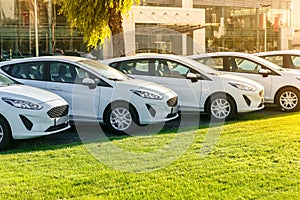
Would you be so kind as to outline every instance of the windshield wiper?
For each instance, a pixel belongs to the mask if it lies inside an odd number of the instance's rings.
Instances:
[[[220,72],[216,73],[215,73],[212,72],[207,74],[211,75],[220,75]]]
[[[108,78],[109,80],[116,81],[122,81],[122,79],[114,78]]]

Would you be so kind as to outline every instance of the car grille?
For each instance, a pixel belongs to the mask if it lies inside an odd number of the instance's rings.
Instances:
[[[167,101],[168,106],[171,107],[176,106],[178,101],[178,97],[174,97],[170,99]]]
[[[50,118],[56,118],[64,116],[68,114],[68,107],[69,109],[68,105],[64,105],[64,106],[55,107],[49,110],[47,113]]]

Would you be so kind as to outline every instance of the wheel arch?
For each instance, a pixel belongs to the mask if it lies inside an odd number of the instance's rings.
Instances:
[[[231,98],[231,99],[234,103],[236,108],[236,112],[238,112],[237,104],[235,100],[232,95],[228,94],[229,93],[219,91],[219,92],[212,93],[212,94],[208,96],[205,102],[204,107],[204,111],[207,112],[208,112],[208,104],[211,99],[211,97],[215,96],[216,95],[227,95],[225,96]]]
[[[137,110],[130,102],[123,100],[116,100],[114,101],[109,103],[106,107],[103,113],[103,122],[106,123],[107,123],[105,118],[106,118],[105,116],[110,108],[112,104],[122,104],[129,105],[130,108],[133,109],[133,110],[135,113],[137,117],[137,119],[136,119],[138,124],[140,123],[139,114]]]
[[[0,117],[1,123],[4,123],[4,127],[2,127],[3,129],[4,130],[2,139],[0,145],[0,150],[3,150],[8,148],[12,141],[13,140],[12,131],[10,124],[6,118],[1,114],[0,113]],[[7,130],[6,131],[5,133],[5,128],[6,129],[9,129]]]
[[[0,113],[0,118],[5,121],[5,122],[8,126],[9,130],[10,128],[10,132],[12,135],[12,130],[10,124],[6,118],[1,114]]]
[[[292,88],[298,91],[300,95],[300,90],[296,87],[291,85],[287,85],[285,86],[284,86],[278,89],[275,94],[274,97],[274,103],[278,103],[276,102],[281,91],[287,89],[288,88]]]

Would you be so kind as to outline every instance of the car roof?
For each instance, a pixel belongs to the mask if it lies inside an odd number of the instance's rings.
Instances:
[[[39,57],[33,57],[27,58],[15,59],[7,61],[0,62],[0,66],[10,64],[14,64],[22,62],[29,62],[46,61],[62,61],[77,62],[83,60],[89,60],[89,59],[81,57],[71,56],[41,56]]]
[[[104,63],[109,63],[114,62],[128,60],[133,59],[150,58],[156,59],[154,58],[161,59],[168,59],[166,58],[177,60],[179,60],[183,57],[181,56],[171,54],[167,54],[151,53],[138,53],[140,54],[130,55],[132,56],[120,57],[108,59],[102,60],[100,61]]]
[[[296,55],[300,55],[300,50],[278,50],[274,51],[270,51],[264,52],[255,53],[252,55],[261,56],[276,55],[288,55],[292,54]]]
[[[186,56],[189,58],[200,58],[204,57],[202,58],[213,56],[240,56],[242,57],[247,56],[245,57],[250,56],[254,56],[251,54],[240,52],[211,52],[209,53],[203,53],[194,55]]]
[[[139,53],[141,54],[136,54],[132,56],[123,57],[113,58],[105,60],[101,60],[100,62],[104,64],[108,65],[114,62],[119,62],[137,59],[169,59],[176,62],[183,63],[193,69],[201,71],[205,73],[213,73],[217,72],[216,70],[208,66],[195,61],[184,56],[171,54],[167,54],[151,53]]]
[[[207,58],[217,56],[232,56],[248,58],[259,61],[263,62],[266,60],[252,54],[240,52],[214,52],[210,53],[206,53],[194,55],[187,56],[187,57],[192,59],[201,58]]]
[[[243,58],[247,58],[251,60],[255,61],[268,66],[272,68],[274,71],[274,69],[278,70],[283,68],[267,60],[252,54],[240,52],[214,52],[212,53],[206,53],[194,55],[188,56],[187,57],[191,59],[204,58],[208,58],[216,56],[234,56]]]

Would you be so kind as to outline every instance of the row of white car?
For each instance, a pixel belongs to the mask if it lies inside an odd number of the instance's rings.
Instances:
[[[51,56],[47,57],[39,57],[0,62],[0,93],[1,97],[0,106],[0,149],[7,148],[13,139],[23,139],[36,137],[50,134],[64,130],[69,128],[68,118],[73,122],[88,122],[95,121],[106,124],[112,131],[119,132],[124,132],[131,131],[137,125],[141,125],[172,120],[178,116],[178,99],[177,94],[170,89],[151,82],[131,78],[117,70],[93,60],[78,57],[60,56]]]
[[[284,111],[296,111],[300,109],[300,69],[300,51],[295,50],[293,51],[277,51],[252,54],[232,52],[224,52],[208,53],[189,56],[185,58],[179,56],[147,54],[142,54],[129,57],[115,58],[102,61],[104,63],[122,71],[133,77],[151,81],[165,85],[175,91],[179,97],[180,110],[196,110],[208,112],[215,118],[223,118],[228,119],[234,116],[238,112],[246,112],[263,108],[262,99],[264,95],[264,103],[268,103],[275,104]],[[192,78],[192,82],[187,80]],[[220,94],[224,96],[219,98]],[[287,67],[292,69],[283,68]],[[275,64],[281,65],[281,67]]]
[[[144,54],[101,61],[94,61],[86,58],[65,56],[54,56],[19,59],[0,63],[0,92],[2,101],[0,101],[0,149],[7,148],[13,139],[23,139],[52,134],[69,128],[69,122],[85,122],[96,121],[107,125],[109,129],[115,132],[131,132],[136,126],[171,120],[177,117],[179,112],[207,112],[213,120],[226,120],[231,119],[238,113],[259,110],[264,107],[264,98],[266,103],[276,103],[285,111],[299,110],[299,103],[300,73],[295,70],[286,70],[272,63],[253,55],[238,53],[217,53],[213,54],[202,54],[188,58],[181,56],[153,54]],[[224,71],[227,73],[220,72],[214,69]],[[231,75],[236,72],[239,76]]]

